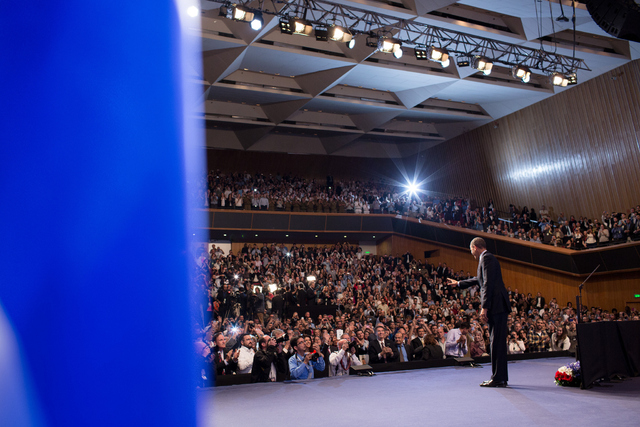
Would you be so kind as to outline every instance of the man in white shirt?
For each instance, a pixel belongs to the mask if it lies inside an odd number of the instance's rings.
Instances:
[[[458,327],[449,331],[445,343],[445,356],[450,357],[464,357],[468,351],[467,334],[470,327],[468,322],[461,322]]]
[[[248,334],[243,336],[241,343],[242,345],[239,352],[238,357],[238,374],[251,373],[252,368],[255,354],[255,344],[254,340],[252,336]]]
[[[329,376],[337,376],[348,375],[350,367],[353,366],[361,365],[362,363],[355,354],[355,347],[351,346],[347,339],[342,339],[338,341],[338,346],[339,350],[330,354],[329,361],[331,366],[329,370]]]

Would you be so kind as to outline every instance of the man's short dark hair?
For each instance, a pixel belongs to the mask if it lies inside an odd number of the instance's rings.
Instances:
[[[486,249],[487,247],[486,243],[484,239],[480,237],[476,237],[471,241],[470,245],[482,249]]]
[[[469,322],[465,321],[458,323],[458,329],[470,329],[470,325]]]
[[[297,348],[298,340],[302,338],[297,337],[293,337],[292,339],[291,337],[290,344],[293,349]]]

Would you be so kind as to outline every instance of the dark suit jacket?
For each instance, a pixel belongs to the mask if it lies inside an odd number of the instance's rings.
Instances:
[[[284,353],[270,352],[260,350],[255,353],[251,374],[251,382],[269,382],[269,376],[272,362],[276,369],[276,381],[284,381],[288,375],[288,361]]]
[[[417,337],[412,340],[410,344],[412,348],[413,358],[415,360],[420,360],[422,355],[423,345],[421,341],[418,337]]]
[[[237,368],[237,363],[232,360],[226,365],[220,354],[218,347],[214,347],[213,352],[214,350],[214,357],[215,369],[216,375],[230,375],[234,373]],[[229,350],[225,349],[224,351],[225,355]]]
[[[272,311],[277,312],[275,313],[280,313],[283,311],[284,307],[284,297],[280,294],[276,294],[272,299]]]
[[[438,359],[440,360],[444,358],[444,355],[442,349],[439,345],[427,345],[423,348],[421,356],[422,356],[422,360],[429,360]]]
[[[400,349],[399,349],[397,344],[393,343],[392,348],[395,352],[394,353],[393,358],[390,358],[390,362],[401,362],[400,353]],[[404,344],[401,345],[404,346],[406,354],[407,354],[407,359],[406,361],[408,362],[413,360],[413,349],[410,345]]]
[[[387,339],[384,340],[384,345],[392,348],[393,352],[392,356],[387,356],[387,358],[379,358],[378,355],[382,350],[381,346],[377,339],[374,339],[370,341],[368,353],[369,355],[369,363],[389,363],[394,359],[398,358],[398,354],[396,346],[394,345]]]
[[[459,286],[461,290],[476,285],[480,285],[481,289],[481,307],[489,311],[489,314],[494,314],[506,312],[510,310],[509,298],[502,277],[499,263],[495,256],[487,251],[480,255],[476,277],[470,279],[459,281]]]
[[[271,366],[276,360],[276,356],[277,356],[275,352],[267,352],[263,350],[258,350],[255,354],[251,372],[251,382],[268,382]]]

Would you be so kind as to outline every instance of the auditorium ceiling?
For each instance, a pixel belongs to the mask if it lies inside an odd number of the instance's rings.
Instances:
[[[458,66],[455,53],[447,69],[435,62],[416,59],[413,47],[404,47],[401,59],[367,46],[366,35],[356,35],[354,49],[341,42],[318,41],[313,34],[309,37],[281,33],[278,16],[264,14],[263,29],[254,32],[247,23],[220,17],[222,2],[201,0],[202,24],[203,73],[193,70],[192,79],[203,86],[207,147],[240,150],[345,156],[398,158],[412,155],[559,93],[575,86],[552,86],[548,74],[532,68],[531,82],[524,83],[514,78],[510,67],[497,63],[489,76],[468,66]],[[351,0],[339,4],[444,29],[533,49],[545,46],[543,50],[573,57],[572,1],[563,0],[563,12],[558,1],[520,0]],[[581,58],[590,70],[577,70],[577,80],[580,84],[640,57],[639,44],[611,37],[594,22],[584,4],[576,2],[576,58]],[[264,7],[283,7],[286,2],[263,1]],[[248,5],[257,8],[261,4],[257,1]],[[567,15],[569,22],[557,19]]]

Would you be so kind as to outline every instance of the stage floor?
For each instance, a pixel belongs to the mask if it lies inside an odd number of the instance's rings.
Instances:
[[[284,383],[252,384],[206,389],[198,392],[199,416],[199,427],[225,427],[258,425],[262,427],[303,423],[307,425],[387,427],[436,425],[443,426],[472,425],[479,422],[500,426],[558,425],[623,426],[640,426],[640,377],[627,379],[619,383],[605,383],[601,386],[586,390],[556,386],[553,380],[556,369],[575,360],[568,358],[551,358],[509,362],[509,388],[481,388],[478,384],[490,377],[490,364],[481,368],[451,367],[382,373],[372,377],[350,376]]]

